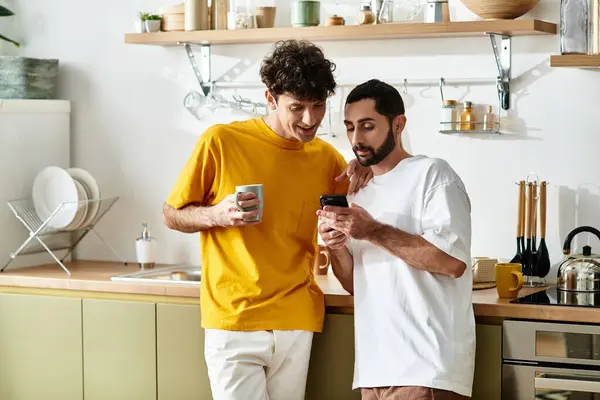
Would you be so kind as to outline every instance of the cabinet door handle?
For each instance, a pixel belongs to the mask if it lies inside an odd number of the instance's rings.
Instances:
[[[538,389],[561,390],[568,391],[575,391],[587,393],[600,393],[600,381],[582,380],[553,378],[541,377],[535,377],[535,388]]]

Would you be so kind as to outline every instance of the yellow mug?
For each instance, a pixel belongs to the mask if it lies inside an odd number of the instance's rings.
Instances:
[[[495,273],[498,296],[502,298],[516,298],[523,285],[522,265],[517,263],[498,263],[495,267]]]

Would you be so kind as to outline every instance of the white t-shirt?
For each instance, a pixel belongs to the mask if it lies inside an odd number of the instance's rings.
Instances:
[[[420,236],[446,253],[464,262],[468,268],[459,279],[414,268],[385,250],[366,241],[350,240],[348,247],[354,258],[355,342],[356,352],[353,387],[421,386],[452,391],[465,396],[471,396],[474,370],[475,344],[475,324],[472,303],[472,276],[470,256],[471,234],[470,201],[463,183],[446,161],[422,156],[416,156],[401,161],[394,169],[371,180],[368,185],[349,200],[363,207],[377,220],[407,233]]]

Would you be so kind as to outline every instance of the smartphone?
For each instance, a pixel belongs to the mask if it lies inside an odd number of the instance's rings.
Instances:
[[[321,195],[320,198],[320,203],[322,208],[326,206],[349,207],[347,200],[346,195],[336,194],[329,194],[325,195]]]

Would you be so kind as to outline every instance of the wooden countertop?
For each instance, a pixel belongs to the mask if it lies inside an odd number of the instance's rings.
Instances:
[[[109,280],[113,276],[136,272],[140,270],[134,262],[127,265],[116,262],[88,261],[79,260],[66,263],[71,272],[71,278],[56,264],[49,264],[41,266],[10,270],[0,273],[0,292],[10,288],[33,289],[47,289],[68,291],[157,296],[165,296],[187,298],[192,301],[200,297],[199,285],[192,285],[126,282],[117,282]],[[495,289],[491,289],[472,291],[475,317],[523,319],[589,323],[600,323],[600,309],[579,307],[543,306],[510,303],[510,299],[499,299]],[[354,305],[353,298],[342,288],[340,283],[332,274],[317,277],[317,282],[325,294],[326,305],[339,311],[351,313]],[[546,288],[522,289],[519,295],[523,296]]]
[[[150,281],[146,284],[137,282],[112,281],[111,277],[140,271],[136,263],[125,264],[117,262],[91,261],[80,260],[65,263],[71,274],[70,278],[58,264],[48,264],[32,267],[8,270],[0,274],[0,287],[10,287],[80,291],[115,293],[158,296],[172,296],[194,298],[199,298],[200,292],[198,284],[172,284],[154,283]],[[353,307],[352,297],[342,287],[338,280],[332,275],[317,276],[318,284],[326,295],[328,305],[339,307]],[[155,269],[161,268],[158,264]]]
[[[131,294],[162,296],[172,296],[198,298],[200,293],[199,285],[162,284],[154,283],[143,284],[135,282],[123,282],[111,281],[111,277],[139,272],[139,268],[135,262],[125,265],[119,262],[111,262],[78,260],[64,263],[71,272],[70,278],[58,264],[54,263],[32,267],[6,270],[0,274],[0,286],[43,289],[50,289]]]
[[[580,307],[520,304],[510,303],[510,299],[500,299],[497,295],[496,289],[490,289],[473,291],[473,306],[476,317],[537,320],[544,320],[562,322],[589,323],[600,323],[600,309]],[[519,293],[519,297],[547,289],[549,287],[543,287],[539,288],[524,288]]]

